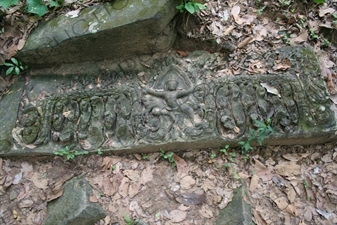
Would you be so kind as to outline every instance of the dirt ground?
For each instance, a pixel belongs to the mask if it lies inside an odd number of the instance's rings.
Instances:
[[[0,159],[0,203],[0,224],[41,224],[47,213],[47,202],[51,201],[62,195],[62,184],[73,177],[84,174],[94,190],[89,200],[99,203],[107,213],[107,217],[96,225],[126,224],[125,217],[141,220],[150,224],[214,224],[220,209],[225,208],[232,198],[234,189],[244,183],[249,191],[251,197],[249,202],[252,206],[253,221],[257,224],[337,224],[337,182],[336,146],[332,144],[310,146],[295,146],[291,147],[281,146],[260,147],[255,149],[248,157],[241,155],[238,150],[229,148],[226,152],[220,149],[206,150],[194,150],[176,153],[172,156],[176,165],[163,158],[160,153],[153,153],[145,155],[133,154],[121,156],[105,156],[96,154],[89,156],[79,156],[73,161],[67,161],[61,157],[50,158],[45,157],[16,159],[12,158]]]
[[[214,224],[220,209],[225,208],[232,198],[233,190],[244,183],[250,191],[253,219],[256,224],[294,224],[298,225],[321,224],[337,224],[337,157],[336,146],[332,144],[309,146],[279,146],[257,147],[248,155],[240,155],[240,149],[212,149],[181,151],[172,156],[176,165],[163,158],[160,152],[143,155],[133,154],[116,156],[96,155],[76,157],[74,161],[68,161],[60,157],[14,158],[0,158],[0,224],[41,224],[47,213],[47,203],[62,195],[62,185],[71,178],[85,173],[87,179],[93,187],[93,193],[90,200],[101,204],[108,216],[96,224],[126,224],[125,217],[142,220],[150,224]],[[336,13],[337,1],[328,1],[322,5],[317,5],[312,1],[233,1],[210,0],[205,3],[209,9],[197,13],[198,23],[192,23],[187,14],[180,28],[180,35],[201,40],[213,38],[230,53],[223,72],[228,75],[272,73],[272,71],[265,71],[261,62],[252,59],[248,65],[237,64],[253,53],[261,54],[284,45],[302,45],[311,46],[317,55],[330,94],[336,94]],[[21,46],[27,32],[40,21],[30,19],[22,26],[23,15],[19,8],[7,13],[2,23],[13,26],[18,23],[21,29],[11,31],[5,35],[1,34],[0,44],[4,48],[1,52],[3,59],[10,59]],[[5,71],[2,67],[0,82],[0,96],[6,93],[12,77],[3,75]],[[61,9],[66,12],[97,3],[97,1],[83,1],[79,4],[72,3]],[[279,72],[288,69],[289,65],[280,63],[274,70]],[[60,13],[53,12],[48,18]],[[181,51],[182,56],[187,52]]]

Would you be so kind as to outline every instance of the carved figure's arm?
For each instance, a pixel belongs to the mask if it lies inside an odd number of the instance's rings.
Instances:
[[[193,92],[194,88],[192,87],[187,90],[183,90],[178,92],[177,97],[183,97]]]
[[[149,89],[145,89],[148,91],[146,92],[154,96],[159,97],[165,97],[166,92],[164,91],[165,92],[160,92]]]

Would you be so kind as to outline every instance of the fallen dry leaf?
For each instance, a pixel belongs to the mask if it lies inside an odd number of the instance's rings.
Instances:
[[[259,176],[256,174],[254,174],[251,179],[250,188],[249,186],[249,191],[252,192],[258,187],[259,180]]]
[[[180,182],[181,188],[187,190],[185,189],[189,189],[193,187],[196,183],[196,181],[190,176],[186,176],[184,177],[180,180]]]
[[[267,92],[272,94],[276,95],[281,98],[281,96],[279,92],[276,88],[272,86],[267,83],[260,83],[261,86],[265,88]]]
[[[48,180],[46,178],[42,178],[41,174],[37,172],[36,171],[30,179],[34,184],[37,187],[44,190],[48,188]]]
[[[123,177],[123,178],[119,187],[118,192],[121,196],[123,196],[124,199],[128,194],[129,180],[127,177]]]
[[[170,216],[172,221],[173,222],[177,223],[183,221],[186,217],[187,213],[183,211],[179,210],[173,210],[170,212]]]
[[[129,187],[128,194],[130,198],[132,198],[138,194],[140,189],[141,184],[137,182],[134,182],[130,184]]]
[[[275,171],[280,175],[285,176],[293,176],[300,175],[301,173],[301,165],[296,164],[292,162],[282,162],[274,167]]]
[[[154,169],[150,167],[152,166],[148,165],[142,172],[141,177],[141,183],[145,185],[148,181],[149,182],[153,180],[153,173]]]
[[[104,176],[101,184],[98,185],[103,187],[104,194],[108,196],[112,196],[115,192],[116,194],[117,189],[114,184],[111,180],[110,177],[106,176]]]
[[[213,215],[212,211],[208,205],[203,205],[201,209],[200,208],[199,212],[203,217],[208,218],[212,218],[213,216]]]
[[[173,158],[176,164],[178,173],[182,173],[187,174],[188,172],[188,168],[187,164],[184,159],[183,159],[177,155],[175,154],[174,153]]]

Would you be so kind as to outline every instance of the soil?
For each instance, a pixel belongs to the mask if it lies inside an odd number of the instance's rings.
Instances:
[[[233,190],[241,185],[246,185],[250,192],[253,220],[257,224],[337,224],[337,163],[337,147],[333,144],[308,146],[280,146],[256,147],[248,154],[241,154],[241,150],[232,148],[179,151],[172,155],[175,165],[165,159],[160,152],[143,155],[136,154],[122,155],[98,155],[78,156],[73,160],[68,161],[60,157],[8,158],[0,158],[0,224],[41,224],[47,214],[47,203],[62,195],[62,186],[67,180],[84,173],[93,188],[93,193],[90,200],[99,203],[107,213],[106,218],[96,223],[97,225],[110,224],[126,224],[125,217],[128,216],[134,220],[139,219],[151,224],[214,224],[221,209],[225,208],[232,198]],[[245,68],[238,63],[251,54],[262,54],[273,49],[287,45],[307,45],[313,48],[319,59],[323,75],[330,93],[336,95],[336,26],[334,14],[337,5],[336,1],[328,1],[323,5],[302,1],[222,1],[210,0],[205,3],[209,8],[194,15],[185,14],[178,16],[178,40],[174,49],[180,54],[186,54],[193,49],[203,49],[223,52],[227,57],[222,66],[227,75],[239,75],[243,73],[260,74],[263,70],[260,62],[254,60]],[[16,54],[10,51],[25,37],[25,32],[20,33],[12,31],[12,36],[7,33],[6,40],[1,36],[2,46],[6,43],[7,51],[0,52],[4,61]],[[95,1],[82,1],[82,3],[73,3],[45,17],[47,19],[61,13],[99,3]],[[8,24],[11,18],[13,25],[23,21],[25,16],[19,8],[3,18],[2,24]],[[0,78],[0,96],[6,93],[14,76],[6,76],[3,67]],[[39,20],[27,19],[22,31],[30,30]],[[12,37],[12,43],[7,39]]]

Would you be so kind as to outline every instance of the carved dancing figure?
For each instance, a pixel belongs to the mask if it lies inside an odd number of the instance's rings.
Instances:
[[[142,85],[143,88],[145,88],[144,93],[152,95],[164,99],[166,104],[166,107],[160,107],[159,104],[155,105],[153,105],[146,111],[150,111],[152,108],[152,112],[159,115],[169,115],[173,120],[173,122],[176,122],[176,119],[174,115],[173,116],[174,111],[179,112],[181,112],[187,115],[193,125],[194,125],[194,111],[191,107],[184,103],[180,103],[178,102],[179,98],[182,98],[188,95],[193,92],[193,87],[192,87],[187,90],[177,90],[178,86],[178,82],[175,78],[173,74],[166,82],[165,85],[165,90],[163,91],[158,91],[146,88],[146,87]]]

